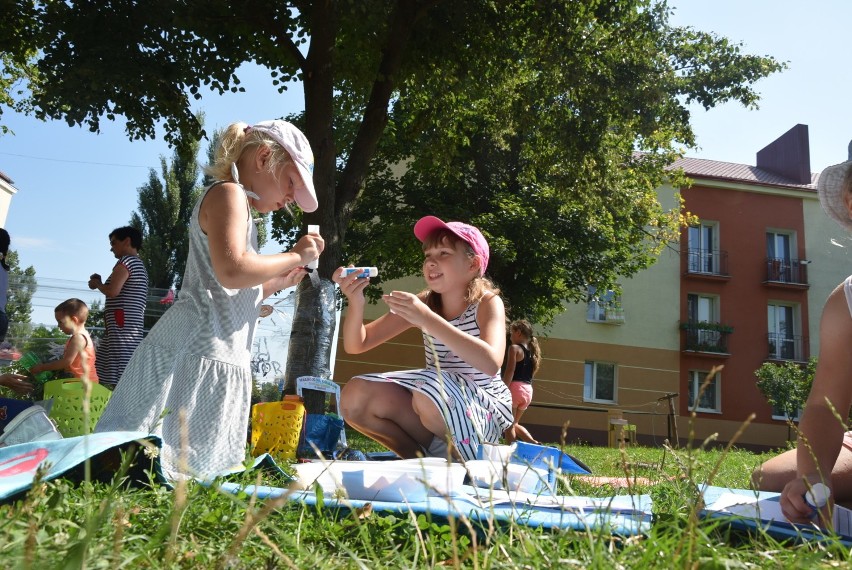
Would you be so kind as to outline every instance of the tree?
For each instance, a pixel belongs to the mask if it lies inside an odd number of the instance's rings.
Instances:
[[[804,407],[811,389],[817,364],[817,357],[811,357],[805,367],[798,363],[789,361],[782,364],[766,362],[754,373],[758,377],[757,386],[772,407],[774,414],[786,416],[788,423],[788,441],[791,437],[791,422],[797,418]],[[849,411],[841,411],[847,415]]]
[[[19,257],[16,251],[10,249],[7,261],[10,267],[9,274],[9,287],[6,306],[6,311],[9,322],[8,338],[14,344],[28,337],[31,331],[32,298],[37,290],[36,273],[34,267],[30,266],[25,269],[21,269],[19,263]]]
[[[752,107],[758,99],[753,83],[784,67],[774,59],[743,54],[740,46],[711,34],[669,26],[666,3],[652,0],[509,0],[505,2],[429,0],[326,2],[257,0],[249,8],[223,0],[144,4],[116,1],[25,4],[25,20],[35,39],[23,46],[40,49],[31,100],[37,118],[57,118],[98,131],[101,120],[124,116],[130,138],[153,137],[161,124],[169,141],[202,130],[188,103],[204,91],[240,91],[237,69],[246,61],[267,67],[282,91],[300,79],[305,95],[305,110],[299,121],[315,152],[314,180],[321,208],[296,220],[320,226],[327,245],[318,267],[324,285],[318,289],[303,281],[299,288],[287,375],[288,383],[302,374],[328,376],[334,291],[328,279],[347,252],[349,224],[408,224],[421,213],[451,213],[484,225],[501,257],[494,262],[508,282],[524,262],[500,236],[504,205],[530,227],[545,227],[540,242],[567,224],[572,234],[586,239],[591,253],[553,249],[535,259],[536,273],[530,273],[531,296],[546,291],[554,265],[569,262],[581,278],[600,285],[645,266],[643,239],[664,240],[678,215],[660,212],[652,192],[678,148],[695,144],[686,105],[695,101],[708,108],[731,99]],[[379,221],[360,217],[362,200],[377,191],[367,184],[371,172],[396,161],[407,159],[414,172],[443,182],[455,204],[464,191],[464,207],[454,211],[421,195],[422,212],[394,201],[386,202]],[[484,137],[478,148],[504,150],[519,170],[502,174],[514,186],[490,189],[495,195],[479,196],[488,177],[478,172],[478,184],[451,175],[461,165],[466,173],[490,163],[458,159],[470,150],[472,135]],[[408,232],[404,242],[385,243],[386,257],[413,255]],[[277,216],[278,238],[292,237],[298,226]],[[580,278],[561,284],[556,277],[557,294],[569,301]],[[381,235],[394,241],[403,235],[398,227]],[[552,207],[555,194],[571,196],[567,203]],[[524,224],[515,220],[513,231],[524,232]],[[521,191],[521,205],[509,200]],[[645,152],[645,160],[635,159],[634,151]],[[21,52],[19,39],[7,44]],[[402,259],[399,272],[414,262]]]
[[[176,285],[179,289],[187,258],[189,238],[188,229],[192,210],[200,194],[198,156],[200,141],[194,137],[180,140],[175,146],[171,164],[164,157],[160,156],[160,178],[152,167],[149,172],[148,182],[138,189],[138,210],[132,213],[130,225],[139,228],[145,237],[139,255],[148,270],[150,287],[168,290]]]

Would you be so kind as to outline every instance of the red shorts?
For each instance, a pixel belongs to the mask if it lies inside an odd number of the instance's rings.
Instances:
[[[512,381],[509,386],[509,389],[512,395],[512,407],[521,410],[526,410],[529,406],[531,402],[533,391],[532,384],[520,381]]]

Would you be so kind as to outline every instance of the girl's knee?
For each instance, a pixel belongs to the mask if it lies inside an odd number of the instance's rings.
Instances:
[[[349,420],[356,420],[362,416],[365,406],[364,386],[364,381],[358,378],[352,378],[341,388],[340,402],[340,406],[343,417]]]

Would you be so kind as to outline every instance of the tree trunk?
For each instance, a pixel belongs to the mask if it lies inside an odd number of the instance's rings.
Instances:
[[[330,378],[330,364],[331,352],[336,333],[336,308],[335,285],[331,280],[320,278],[320,287],[315,286],[310,279],[304,278],[297,288],[293,321],[286,365],[284,394],[296,394],[296,379],[301,376],[315,376],[323,378]],[[310,391],[305,393],[305,405],[307,413],[324,413],[323,406],[326,396],[323,392]]]

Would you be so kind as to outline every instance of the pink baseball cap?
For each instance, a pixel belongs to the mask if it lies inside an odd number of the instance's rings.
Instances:
[[[484,275],[489,262],[490,252],[489,245],[478,228],[461,222],[445,222],[434,216],[425,216],[418,221],[414,227],[414,234],[421,242],[425,241],[428,236],[437,229],[444,229],[448,230],[469,244],[473,250],[475,254],[481,258],[481,267],[480,274]]]
[[[267,120],[255,124],[251,128],[265,133],[282,146],[290,155],[296,165],[305,186],[296,192],[295,199],[300,208],[305,212],[314,212],[318,206],[313,180],[314,161],[313,154],[308,141],[304,134],[291,123],[281,120]]]

